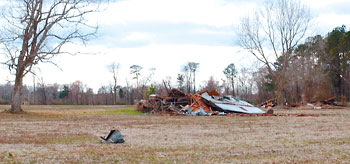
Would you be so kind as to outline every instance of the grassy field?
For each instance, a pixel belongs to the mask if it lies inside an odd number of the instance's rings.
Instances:
[[[25,106],[24,108],[27,113],[14,115],[0,112],[0,163],[350,163],[350,109],[304,110],[277,110],[276,113],[314,113],[321,114],[317,117],[274,117],[270,116],[260,117],[232,116],[158,116],[140,113],[134,110],[135,106]],[[111,128],[116,128],[120,130],[126,140],[124,144],[104,144],[99,142],[99,136],[106,136]],[[0,111],[7,110],[10,106],[0,106]]]

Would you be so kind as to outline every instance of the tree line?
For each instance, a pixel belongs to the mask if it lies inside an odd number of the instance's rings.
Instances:
[[[186,64],[176,78],[178,84],[172,84],[170,79],[164,79],[160,82],[151,82],[152,74],[142,80],[140,72],[143,66],[135,65],[130,66],[130,72],[136,82],[136,86],[127,82],[125,87],[118,86],[118,72],[119,66],[115,64],[110,65],[110,70],[113,74],[114,85],[101,87],[96,93],[78,81],[68,85],[51,85],[41,84],[31,90],[23,84],[23,78],[29,74],[36,74],[33,69],[40,63],[53,63],[52,58],[61,54],[78,54],[79,52],[65,51],[69,43],[85,43],[96,36],[98,27],[87,20],[87,15],[101,11],[99,7],[108,2],[108,0],[70,0],[60,1],[24,0],[12,1],[8,0],[5,7],[1,12],[3,22],[0,31],[1,54],[5,56],[6,60],[2,62],[15,77],[14,85],[8,84],[2,85],[1,101],[11,101],[11,113],[19,113],[23,112],[21,105],[24,100],[45,104],[116,104],[120,102],[133,105],[134,101],[154,93],[163,94],[173,87],[188,93],[194,93],[203,89],[215,89],[224,94],[230,94],[254,102],[260,102],[267,99],[276,98],[279,104],[285,104],[289,102],[311,102],[331,96],[336,96],[345,101],[349,101],[350,84],[349,57],[349,33],[344,26],[338,27],[324,36],[317,35],[308,38],[303,42],[307,36],[311,22],[310,9],[297,0],[285,0],[267,1],[251,14],[241,18],[239,27],[236,31],[240,46],[257,59],[262,65],[258,69],[244,68],[237,71],[233,65],[228,65],[223,72],[227,78],[218,80],[211,76],[202,86],[196,86],[196,72],[199,68],[199,63],[191,62]],[[32,100],[27,99],[32,95]],[[13,91],[7,91],[11,87]]]
[[[125,104],[132,104],[141,99],[146,99],[151,94],[166,95],[170,89],[175,88],[187,93],[195,93],[199,91],[216,89],[219,93],[226,95],[232,95],[251,102],[255,104],[277,97],[278,87],[278,82],[274,81],[266,66],[255,68],[242,68],[238,70],[233,63],[229,64],[222,72],[226,78],[224,79],[217,79],[212,76],[206,80],[199,83],[196,89],[196,73],[200,68],[200,63],[194,62],[188,62],[182,67],[181,71],[176,78],[176,82],[169,77],[157,82],[152,79],[155,69],[152,67],[150,75],[141,75],[142,66],[136,65],[130,66],[130,75],[134,81],[127,81],[126,87],[118,85],[118,79],[119,63],[112,63],[107,66],[112,75],[113,84],[106,86],[101,86],[96,92],[81,81],[76,81],[70,84],[46,84],[42,81],[33,86],[23,86],[23,102],[30,104],[62,104],[85,105],[102,105]],[[307,103],[321,100],[335,96],[342,101],[350,101],[350,31],[346,29],[346,25],[335,28],[325,36],[317,35],[308,38],[302,43],[297,45],[291,54],[293,58],[284,70],[287,74],[284,85],[284,103]],[[10,104],[14,86],[10,83],[0,85],[0,104]],[[273,65],[278,69],[273,70],[274,75],[281,73],[283,64],[281,60],[277,60]]]
[[[171,89],[175,88],[186,93],[195,93],[202,90],[210,90],[214,89],[224,94],[241,95],[248,93],[237,89],[243,88],[247,89],[246,84],[248,76],[237,76],[237,71],[233,63],[231,64],[222,72],[227,75],[227,79],[216,80],[212,75],[209,79],[199,83],[200,85],[196,87],[195,82],[196,80],[195,75],[199,68],[200,63],[192,62],[187,62],[182,68],[176,79],[172,81],[171,76],[157,82],[152,79],[155,68],[152,68],[150,75],[141,75],[142,66],[136,65],[130,66],[130,75],[133,81],[127,81],[125,86],[118,85],[118,78],[119,64],[113,63],[107,66],[108,70],[111,72],[113,83],[109,85],[100,87],[96,92],[91,88],[84,84],[80,81],[76,81],[70,84],[45,84],[42,80],[31,86],[24,85],[22,90],[23,96],[22,102],[27,104],[56,105],[64,104],[81,105],[105,105],[128,104],[133,104],[141,99],[147,99],[150,94],[166,95]],[[0,104],[10,104],[12,100],[14,84],[9,83],[0,85]],[[232,85],[236,79],[241,82],[236,84],[236,90],[232,89]],[[249,93],[252,94],[252,87],[249,88]]]

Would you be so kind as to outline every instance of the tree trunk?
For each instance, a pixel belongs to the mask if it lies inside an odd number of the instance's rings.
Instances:
[[[196,93],[196,85],[195,81],[196,77],[195,76],[195,72],[193,72],[194,74],[193,82],[194,86],[194,90],[193,93]]]
[[[278,94],[277,97],[277,101],[278,105],[286,106],[285,101],[285,92],[286,76],[285,69],[283,69],[281,74],[278,74],[278,78],[279,78],[277,81],[278,86],[277,90]]]
[[[42,85],[43,89],[42,88],[43,94],[43,105],[47,105],[48,103],[47,102],[47,98],[45,86],[46,85]]]
[[[236,96],[235,93],[234,80],[233,82],[234,79],[232,77],[231,81],[232,87],[232,96],[235,97]]]
[[[280,105],[285,106],[284,101],[284,87],[283,82],[280,82],[278,89],[278,93],[277,100],[278,105]]]
[[[112,104],[116,105],[117,103],[117,87],[115,83],[114,88],[114,103]]]
[[[16,75],[16,77],[14,89],[14,93],[12,98],[12,102],[10,112],[13,113],[19,113],[23,112],[22,107],[21,109],[22,103],[22,94],[23,94],[22,92],[23,80],[22,76],[18,75]]]

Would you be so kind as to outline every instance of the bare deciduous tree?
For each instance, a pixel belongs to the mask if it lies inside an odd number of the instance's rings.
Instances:
[[[209,90],[207,91],[215,90],[220,93],[221,93],[222,87],[221,85],[220,87],[220,82],[213,78],[215,77],[212,76],[211,75],[207,81],[203,81],[204,84],[202,88],[200,89],[203,90]]]
[[[199,63],[193,62],[188,62],[187,64],[183,66],[182,71],[183,71],[186,78],[186,80],[187,92],[190,93],[192,89],[192,83],[193,85],[193,93],[197,92],[196,91],[196,87],[195,83],[196,77],[195,79],[196,71],[197,73],[199,67]]]
[[[10,112],[15,113],[22,112],[21,104],[22,102],[22,94],[23,78],[26,74],[31,73],[33,66],[43,62],[47,62],[52,63],[52,58],[57,55],[63,53],[62,48],[66,43],[80,41],[84,43],[92,36],[96,33],[97,26],[90,26],[85,18],[89,14],[97,11],[102,0],[17,0],[12,1],[8,1],[7,8],[3,13],[4,25],[1,29],[1,37],[0,41],[5,50],[4,52],[8,59],[5,63],[15,76],[15,80],[14,93]]]
[[[107,66],[109,70],[113,75],[113,96],[114,104],[118,103],[117,102],[117,96],[118,84],[117,86],[118,78],[118,74],[120,65],[118,62],[117,64],[114,62],[112,63],[111,64]]]
[[[192,85],[191,80],[192,82],[191,78],[192,80],[192,75],[190,71],[188,66],[186,65],[184,65],[181,69],[182,73],[183,72],[182,76],[183,74],[185,84],[186,92],[189,93],[191,92]]]
[[[293,58],[293,50],[304,37],[310,24],[310,12],[308,8],[300,3],[298,0],[278,0],[276,1],[267,1],[264,6],[256,11],[252,17],[247,16],[241,19],[240,25],[239,36],[241,46],[254,56],[267,67],[269,73],[273,78],[273,80],[279,85],[277,86],[279,103],[283,103],[284,88],[286,68],[287,68],[289,63]],[[276,61],[278,65],[274,64]]]

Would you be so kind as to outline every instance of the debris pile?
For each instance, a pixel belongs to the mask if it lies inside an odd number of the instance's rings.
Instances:
[[[260,106],[266,108],[271,107],[275,107],[277,103],[277,99],[271,99],[269,100],[268,100],[260,104]]]
[[[303,104],[301,103],[294,103],[286,102],[286,107],[302,109],[335,109],[345,107],[345,105],[337,102],[336,99],[336,97],[333,97],[323,100],[310,103]],[[277,104],[277,99],[270,99],[260,104],[261,107],[271,109],[271,108],[276,106]]]
[[[339,106],[344,107],[344,105],[342,104],[337,103],[336,98],[337,97],[333,97],[329,98],[325,100],[319,101],[325,105]]]
[[[259,108],[258,108],[247,102],[231,96],[221,96],[218,92],[214,90],[210,91],[203,91],[196,94],[187,94],[176,89],[172,89],[167,96],[150,95],[149,100],[141,100],[137,105],[137,109],[142,112],[161,113],[165,113],[179,115],[225,115],[229,113],[240,113],[257,114],[266,113]]]
[[[341,109],[346,106],[343,104],[341,104],[336,101],[336,97],[332,97],[330,98],[313,103],[307,103],[305,108],[305,106],[301,106],[298,108],[315,109]]]

